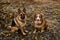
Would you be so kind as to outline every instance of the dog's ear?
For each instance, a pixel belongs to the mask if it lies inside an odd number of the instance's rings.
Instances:
[[[36,17],[36,13],[33,12],[32,15],[33,21],[34,21]]]
[[[18,10],[19,15],[21,12],[20,7]]]
[[[24,7],[23,12],[26,13],[26,9]]]
[[[43,19],[44,19],[44,14],[42,13],[40,13]]]
[[[39,13],[43,16],[45,15],[43,13]]]

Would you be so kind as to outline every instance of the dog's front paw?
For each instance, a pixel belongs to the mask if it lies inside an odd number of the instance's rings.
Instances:
[[[41,30],[41,33],[45,32],[43,31],[45,30]]]
[[[26,35],[26,33],[23,33],[23,35]]]
[[[36,29],[32,32],[35,34],[36,33]]]
[[[25,32],[28,32],[26,29]]]

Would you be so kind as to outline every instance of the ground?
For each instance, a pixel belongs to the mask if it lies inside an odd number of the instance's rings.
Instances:
[[[24,2],[20,3],[21,2],[17,3],[18,2],[10,3],[0,3],[1,7],[0,5],[0,30],[1,28],[0,33],[0,40],[60,40],[60,29],[59,31],[60,27],[60,4],[56,2],[52,1],[51,2],[41,3],[36,3],[30,2],[32,3],[28,2]],[[26,15],[28,16],[27,23],[26,25],[30,26],[25,29],[29,31],[26,36],[24,36],[21,34],[16,33],[18,32],[12,33],[9,28],[8,30],[6,27],[7,24],[11,25],[11,21],[12,21],[15,16],[16,18],[16,14],[14,13],[16,13],[18,8],[20,8],[22,10],[24,8],[26,8]],[[30,15],[33,15],[33,12],[38,12],[36,11],[41,12],[44,14],[45,20],[47,20],[49,26],[49,30],[47,30],[42,33],[39,31],[37,31],[34,35],[33,30],[34,32],[33,23],[31,22],[32,20],[32,16]],[[30,24],[32,25],[29,25]]]

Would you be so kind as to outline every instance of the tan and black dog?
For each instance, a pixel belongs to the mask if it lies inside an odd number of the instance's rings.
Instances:
[[[46,28],[47,30],[48,26],[46,20],[44,18],[44,14],[42,13],[35,13],[33,16],[33,21],[35,29],[34,33],[38,30],[40,30],[42,33]]]
[[[23,35],[26,35],[24,28],[25,24],[26,24],[26,20],[27,16],[26,17],[26,12],[25,8],[21,11],[22,10],[18,9],[18,14],[17,12],[18,16],[13,19],[12,24],[12,25],[8,27],[10,27],[12,32],[14,32],[19,29],[20,29]]]

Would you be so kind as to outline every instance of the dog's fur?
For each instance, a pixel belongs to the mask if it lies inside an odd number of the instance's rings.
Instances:
[[[12,23],[14,24],[10,25],[14,27],[10,27],[12,32],[14,32],[19,29],[20,29],[24,36],[25,35],[26,35],[24,28],[24,27],[26,23],[26,18],[27,18],[25,13],[26,13],[25,7],[22,12],[19,8],[18,10],[18,14],[17,12],[18,16],[16,17],[15,17]],[[23,17],[22,18],[22,16],[23,16]]]
[[[46,20],[44,18],[44,14],[42,13],[36,13],[33,15],[33,19],[34,27],[37,29],[42,31],[40,32],[42,32],[47,29],[48,26]],[[37,30],[34,31],[34,32],[35,33]]]

